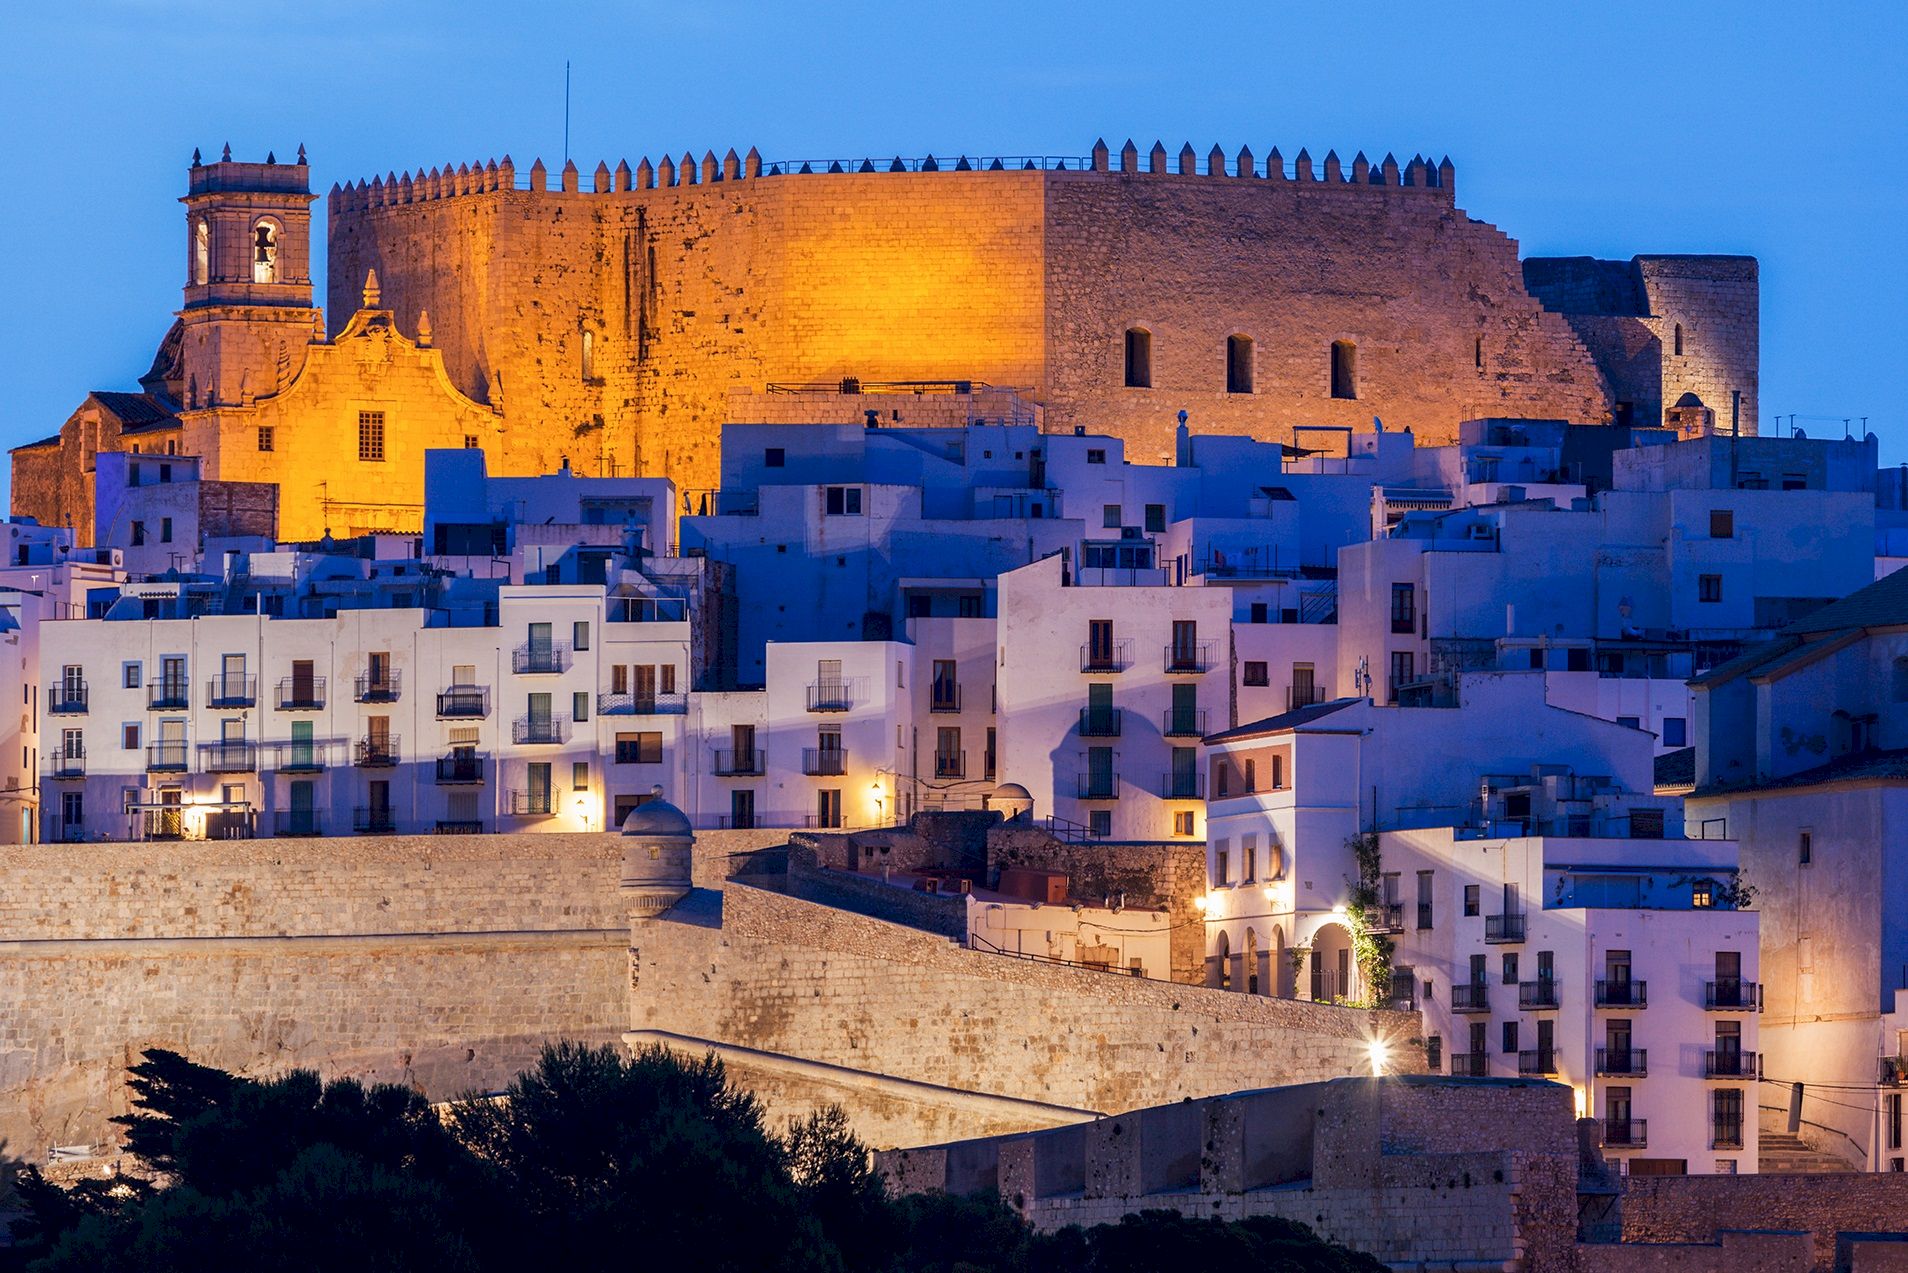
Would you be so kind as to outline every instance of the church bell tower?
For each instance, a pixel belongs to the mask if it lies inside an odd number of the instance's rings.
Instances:
[[[194,152],[185,204],[186,273],[181,320],[181,365],[185,411],[242,405],[274,392],[304,360],[304,347],[320,332],[318,313],[312,304],[309,169],[302,145],[293,164],[281,164],[269,153],[263,163],[234,162],[227,146],[221,159],[207,164]]]

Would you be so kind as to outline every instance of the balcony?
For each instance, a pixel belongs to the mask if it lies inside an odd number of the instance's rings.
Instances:
[[[605,692],[597,694],[597,711],[599,715],[630,715],[637,716],[686,714],[688,696],[682,692],[650,693]]]
[[[1383,1006],[1388,1010],[1406,1012],[1418,1011],[1418,999],[1415,981],[1407,987],[1401,980],[1390,995],[1385,998]]]
[[[398,763],[401,749],[399,737],[394,735],[372,735],[359,740],[355,745],[353,762],[356,766],[368,768],[381,768],[394,766]]]
[[[1450,1073],[1454,1076],[1482,1078],[1489,1076],[1490,1071],[1488,1054],[1483,1052],[1469,1052],[1465,1053],[1455,1053],[1450,1056]]]
[[[1123,726],[1123,709],[1108,707],[1101,708],[1087,707],[1079,710],[1078,734],[1082,737],[1121,737]]]
[[[377,672],[368,671],[358,674],[354,681],[354,699],[359,702],[396,702],[401,696],[401,673],[395,669],[387,669]]]
[[[1485,942],[1493,944],[1521,943],[1525,940],[1526,918],[1525,914],[1507,914],[1486,916]]]
[[[1490,1013],[1489,983],[1481,982],[1462,983],[1453,983],[1450,990],[1451,1008],[1454,1013]]]
[[[474,835],[483,833],[484,826],[481,820],[448,820],[440,819],[435,822],[434,829],[435,834],[444,835]]]
[[[1519,1051],[1518,1067],[1520,1075],[1553,1075],[1557,1073],[1554,1049],[1532,1049]]]
[[[1287,709],[1291,710],[1321,704],[1330,700],[1325,687],[1314,684],[1297,683],[1288,687],[1287,696]]]
[[[1712,1131],[1711,1148],[1721,1150],[1740,1150],[1744,1148],[1744,1142],[1740,1120],[1712,1122]]]
[[[327,677],[293,677],[280,679],[277,684],[276,701],[278,711],[299,711],[322,710],[327,703]]]
[[[557,674],[567,671],[571,664],[571,645],[566,642],[528,642],[515,648],[512,657],[512,671],[518,674]]]
[[[280,810],[273,813],[273,835],[281,837],[310,837],[323,835],[323,811],[316,809],[299,810]]]
[[[147,770],[153,772],[184,772],[188,767],[188,755],[187,744],[183,741],[168,741],[147,745]]]
[[[1760,1079],[1760,1070],[1757,1053],[1736,1049],[1706,1050],[1704,1062],[1704,1077],[1716,1079]]]
[[[273,769],[278,773],[294,774],[323,772],[328,766],[328,742],[312,740],[274,743]]]
[[[222,740],[214,742],[200,744],[201,765],[203,773],[230,773],[249,772],[257,769],[257,751],[255,742],[241,740]]]
[[[1760,1011],[1762,997],[1760,984],[1735,978],[1705,982],[1704,1003],[1706,1009],[1717,1011]]]
[[[395,822],[394,811],[390,806],[357,806],[353,812],[353,829],[355,833],[378,834],[389,834],[395,832]]]
[[[436,785],[472,785],[485,783],[485,758],[472,754],[453,753],[436,759]]]
[[[85,681],[65,682],[49,687],[47,713],[54,715],[83,714],[88,711],[89,690]]]
[[[1198,772],[1168,772],[1161,775],[1158,789],[1160,798],[1167,800],[1200,800],[1204,798],[1206,774]]]
[[[148,686],[148,705],[150,710],[162,710],[179,711],[186,710],[190,705],[189,682],[181,679],[166,679],[150,682]]]
[[[1431,902],[1418,902],[1418,928],[1431,928]]]
[[[1549,978],[1540,978],[1535,980],[1520,982],[1519,987],[1519,1008],[1526,1010],[1553,1010],[1559,1007],[1559,990],[1557,980]]]
[[[1885,1057],[1879,1058],[1878,1083],[1883,1086],[1899,1086],[1908,1080],[1908,1059],[1901,1056]]]
[[[1389,934],[1400,934],[1405,931],[1403,903],[1382,903],[1374,907],[1369,918],[1368,931]]]
[[[930,711],[934,713],[959,713],[962,709],[962,696],[961,687],[958,682],[937,681],[932,684],[930,699]]]
[[[1080,669],[1083,673],[1098,674],[1116,674],[1126,671],[1132,664],[1131,640],[1117,640],[1080,646]]]
[[[551,816],[553,812],[553,799],[550,791],[511,790],[510,795],[510,810],[514,816]]]
[[[1163,716],[1163,732],[1166,737],[1186,738],[1191,737],[1203,737],[1207,730],[1207,713],[1205,709],[1168,709]]]
[[[1083,800],[1118,800],[1120,786],[1117,773],[1088,773],[1076,773],[1076,798]]]
[[[720,777],[759,776],[765,772],[765,756],[762,750],[713,749],[713,773]]]
[[[519,716],[513,723],[512,736],[514,744],[543,745],[566,743],[568,736],[567,723],[557,718],[532,715]]]
[[[87,828],[83,820],[64,820],[49,813],[43,820],[42,843],[84,843],[88,838]]]
[[[1647,1049],[1633,1048],[1614,1048],[1600,1047],[1595,1050],[1595,1074],[1602,1076],[1643,1077],[1647,1075]]]
[[[486,687],[455,685],[437,694],[436,715],[441,719],[486,719],[490,712],[490,690]]]
[[[845,774],[847,750],[840,748],[803,748],[802,773],[811,776],[839,776]]]
[[[934,757],[934,772],[936,778],[964,778],[966,773],[965,752],[949,753],[941,753],[937,752]]]
[[[239,674],[216,676],[207,682],[207,707],[212,708],[251,708],[257,705],[257,677]]]
[[[56,779],[67,779],[84,777],[86,772],[85,750],[82,743],[63,743],[49,758],[49,769],[52,777]]]
[[[807,710],[811,712],[848,712],[853,705],[853,694],[847,681],[820,681],[807,687]]]
[[[1603,1141],[1606,1148],[1634,1149],[1647,1147],[1647,1119],[1614,1119],[1606,1118],[1603,1122]]]
[[[1174,675],[1189,674],[1202,674],[1210,671],[1215,641],[1174,642],[1163,648],[1163,665],[1165,673]]]
[[[141,820],[144,840],[183,840],[185,820],[182,808],[166,808],[154,810],[147,810]]]
[[[1642,1009],[1647,1006],[1647,982],[1638,980],[1596,980],[1594,988],[1596,1008]]]

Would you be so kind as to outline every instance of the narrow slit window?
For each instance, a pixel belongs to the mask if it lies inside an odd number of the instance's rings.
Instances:
[[[1356,346],[1352,341],[1342,340],[1332,343],[1330,354],[1330,395],[1336,399],[1357,399],[1356,379]]]
[[[1254,392],[1253,360],[1253,341],[1245,335],[1232,335],[1226,341],[1226,376],[1227,392],[1231,394],[1250,394]]]
[[[1148,388],[1152,387],[1151,333],[1143,329],[1133,328],[1125,332],[1125,361],[1124,384],[1130,388]]]

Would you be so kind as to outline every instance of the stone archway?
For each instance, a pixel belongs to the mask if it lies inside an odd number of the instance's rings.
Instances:
[[[1206,987],[1222,989],[1226,988],[1230,967],[1230,942],[1227,933],[1222,929],[1218,933],[1206,961]]]
[[[1282,998],[1296,998],[1296,972],[1292,965],[1290,952],[1282,925],[1274,925],[1273,931],[1272,966],[1269,993]]]
[[[1352,948],[1351,933],[1344,924],[1328,923],[1317,929],[1313,937],[1309,962],[1311,977],[1311,998],[1318,1001],[1355,1000],[1361,992]]]

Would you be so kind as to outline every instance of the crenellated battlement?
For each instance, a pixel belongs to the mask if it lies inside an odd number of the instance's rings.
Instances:
[[[1229,157],[1216,143],[1202,159],[1188,142],[1172,157],[1158,140],[1143,157],[1131,138],[1115,153],[1100,139],[1087,155],[974,156],[765,161],[754,147],[740,157],[732,147],[719,157],[708,149],[699,161],[691,151],[653,163],[645,156],[633,169],[624,159],[613,169],[599,161],[585,183],[575,162],[566,162],[552,188],[549,171],[539,158],[521,175],[510,157],[408,171],[331,187],[330,198],[333,212],[409,204],[501,191],[601,194],[821,174],[976,172],[1066,172],[1189,177],[1300,184],[1437,191],[1444,203],[1454,201],[1455,168],[1448,155],[1436,163],[1419,153],[1402,166],[1392,153],[1375,164],[1360,150],[1347,168],[1333,149],[1317,165],[1304,147],[1289,165],[1275,146],[1260,160],[1247,145]]]

